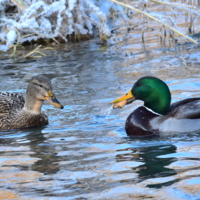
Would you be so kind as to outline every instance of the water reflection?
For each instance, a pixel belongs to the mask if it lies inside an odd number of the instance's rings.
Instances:
[[[109,110],[111,100],[123,94],[123,91],[127,91],[140,76],[147,75],[155,75],[165,80],[170,87],[174,101],[185,98],[199,96],[199,49],[189,44],[182,46],[177,50],[181,60],[175,55],[174,50],[161,48],[149,51],[148,44],[141,48],[136,43],[137,49],[132,48],[133,57],[128,57],[109,50],[102,52],[92,50],[100,48],[93,41],[67,47],[61,45],[57,51],[47,52],[47,57],[39,60],[1,60],[1,87],[5,90],[25,93],[28,82],[33,75],[44,74],[50,78],[58,98],[65,106],[65,110],[56,110],[50,105],[44,105],[43,109],[48,115],[51,123],[47,126],[18,130],[0,131],[0,162],[1,166],[0,181],[0,194],[7,194],[6,198],[15,197],[22,198],[43,198],[86,199],[130,199],[145,198],[164,199],[184,197],[198,197],[199,193],[194,188],[198,186],[199,166],[199,135],[194,133],[189,135],[171,135],[154,138],[134,139],[127,137],[124,128],[126,117],[141,103],[137,102],[121,110]],[[183,60],[188,66],[183,65]]]
[[[30,133],[26,136],[26,140],[29,141],[28,145],[29,145],[31,152],[30,157],[38,158],[38,161],[35,162],[31,167],[31,168],[33,171],[37,171],[44,174],[53,174],[59,171],[59,167],[58,164],[54,163],[56,162],[56,157],[57,153],[54,148],[54,146],[48,145],[46,143],[46,139],[43,133],[42,132],[43,129],[37,128],[36,130]]]
[[[165,167],[176,161],[176,159],[174,158],[168,158],[162,159],[164,158],[160,158],[157,156],[164,155],[176,152],[176,146],[172,145],[165,146],[161,145],[161,146],[146,147],[140,148],[128,148],[130,152],[127,153],[125,149],[116,152],[118,152],[122,151],[126,152],[125,154],[121,153],[116,155],[116,161],[119,162],[129,161],[136,162],[140,162],[144,163],[142,164],[137,167],[132,168],[133,173],[137,173],[138,175],[137,182],[140,182],[149,178],[163,177],[168,176],[175,175],[176,171],[172,169],[167,168]]]
[[[173,145],[169,145],[171,146],[162,146],[152,147],[140,150],[141,152],[142,150],[142,154],[140,155],[145,164],[141,166],[141,168],[138,173],[140,177],[151,178],[158,177],[162,177],[171,175],[175,175],[177,173],[172,169],[168,169],[164,167],[175,161],[175,159],[173,158],[168,158],[164,159],[158,158],[158,156],[176,152],[176,147]]]

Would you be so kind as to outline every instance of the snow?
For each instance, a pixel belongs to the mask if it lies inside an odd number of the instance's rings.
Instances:
[[[10,29],[6,35],[7,39],[7,41],[11,44],[13,44],[17,38],[17,34],[15,30],[11,29],[11,31]]]
[[[17,42],[18,34],[19,32],[20,36],[20,43],[27,41],[36,40],[40,38],[52,38],[62,36],[60,37],[66,38],[67,35],[73,34],[91,34],[94,26],[102,30],[105,34],[109,35],[110,31],[106,23],[107,23],[106,15],[94,4],[95,0],[56,0],[58,1],[50,0],[45,1],[37,0],[24,0],[23,6],[18,6],[21,4],[19,0],[14,1],[8,0],[0,0],[0,42],[5,44],[0,45],[0,51],[7,51],[11,45]],[[16,12],[11,15],[5,12],[7,6],[17,6]],[[27,37],[26,35],[31,35]]]
[[[49,38],[62,37],[65,41],[67,36],[73,33],[76,35],[81,34],[92,34],[95,26],[99,31],[100,35],[104,34],[105,35],[110,36],[110,28],[108,27],[107,20],[111,14],[112,9],[122,15],[125,20],[129,20],[124,11],[124,7],[116,4],[108,0],[103,0],[99,1],[95,0],[46,0],[47,1],[39,0],[23,0],[23,5],[20,0],[0,0],[0,51],[7,51],[11,46],[17,42],[21,43],[27,41],[36,40],[40,38]],[[144,8],[143,13],[149,14],[157,19],[161,22],[177,30],[176,18],[154,11],[152,12]],[[161,1],[166,6],[172,7],[180,10],[199,18],[200,14],[199,10],[193,6],[182,3],[183,4],[172,3],[166,0]],[[151,4],[151,0],[138,0],[140,1],[132,3],[140,7],[145,4]],[[5,11],[10,6],[16,6],[16,10],[11,15]],[[20,37],[20,41],[16,40]],[[116,19],[116,21],[120,19]]]

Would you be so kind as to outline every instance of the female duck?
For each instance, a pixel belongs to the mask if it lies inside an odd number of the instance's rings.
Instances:
[[[33,77],[30,82],[27,89],[25,98],[20,94],[14,93],[0,92],[0,129],[15,129],[28,127],[35,126],[48,125],[48,118],[41,110],[44,100],[47,100],[51,104],[60,109],[65,108],[61,104],[56,98],[52,90],[52,86],[50,80],[46,77],[42,75],[38,75]]]
[[[111,102],[113,104],[113,108],[118,108],[131,103],[136,100],[140,100],[144,101],[144,106],[139,107],[130,114],[126,121],[125,129],[128,135],[133,136],[147,136],[156,135],[162,132],[175,132],[182,133],[195,132],[200,131],[200,98],[191,98],[182,100],[175,103],[171,104],[171,96],[170,91],[167,85],[161,80],[155,77],[151,77],[147,76],[139,79],[133,86],[131,90],[125,95]]]

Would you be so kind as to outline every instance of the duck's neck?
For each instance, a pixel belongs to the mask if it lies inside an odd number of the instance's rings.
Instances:
[[[35,98],[27,93],[26,95],[24,109],[26,109],[26,110],[36,114],[40,114],[41,112],[41,108],[44,101],[43,100],[39,100]]]
[[[157,113],[163,115],[167,114],[169,111],[171,100],[171,95],[169,94],[170,95],[162,96],[153,96],[147,99],[144,103],[144,105],[152,110]]]

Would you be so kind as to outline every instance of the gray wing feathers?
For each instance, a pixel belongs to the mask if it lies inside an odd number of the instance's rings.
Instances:
[[[196,119],[200,118],[200,100],[193,100],[195,101],[191,101],[185,104],[183,104],[173,109],[170,113],[171,117],[173,117],[179,119]]]

